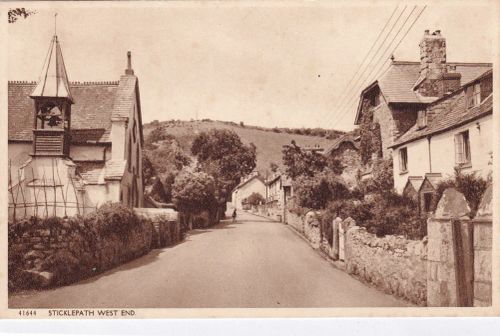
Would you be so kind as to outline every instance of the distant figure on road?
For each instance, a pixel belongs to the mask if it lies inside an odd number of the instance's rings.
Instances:
[[[235,208],[233,211],[232,218],[233,218],[233,222],[236,222],[237,213]]]

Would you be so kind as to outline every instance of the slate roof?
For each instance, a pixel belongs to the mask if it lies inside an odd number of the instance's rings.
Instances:
[[[425,179],[421,176],[409,176],[408,179],[407,184],[409,184],[413,187],[415,191],[418,191],[420,188],[424,180]]]
[[[107,180],[121,180],[125,171],[125,169],[127,162],[126,160],[108,160],[105,164],[105,173],[104,178]]]
[[[87,142],[110,143],[111,116],[119,82],[72,82],[70,88],[74,102],[72,106],[71,133],[74,142]],[[34,106],[33,99],[29,98],[36,84],[35,82],[17,82],[8,82],[8,137],[9,141],[32,141],[32,133]]]
[[[79,161],[75,172],[81,176],[85,184],[100,184],[104,183],[104,172],[105,162],[80,162]]]
[[[334,140],[334,142],[325,149],[324,154],[326,156],[327,156],[333,151],[338,149],[343,142],[347,142],[351,143],[354,147],[355,148],[359,150],[360,146],[359,136],[355,136],[350,133],[348,133],[341,136]]]
[[[361,92],[355,124],[359,124],[361,104],[363,95],[375,86],[379,86],[382,93],[388,104],[402,103],[425,104],[436,100],[436,97],[424,97],[417,94],[413,89],[420,76],[420,62],[394,61],[386,72],[378,79],[370,84]],[[483,74],[492,68],[492,63],[471,63],[449,62],[446,65],[455,67],[457,72],[461,74],[461,84],[467,83]]]
[[[469,85],[467,84],[453,93],[438,100],[432,106],[442,105],[442,110],[436,114],[426,127],[419,129],[417,123],[406,132],[398,138],[395,141],[391,147],[396,147],[415,140],[420,139],[429,135],[442,132],[459,126],[472,121],[485,115],[492,114],[493,97],[491,95],[484,100],[480,105],[469,109],[466,106],[466,98],[463,89]],[[478,77],[487,76],[491,71]]]

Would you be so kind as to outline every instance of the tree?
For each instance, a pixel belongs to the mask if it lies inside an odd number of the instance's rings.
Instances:
[[[341,178],[329,171],[321,172],[313,176],[305,176],[307,175],[299,176],[294,182],[294,190],[299,206],[312,209],[324,209],[329,202],[335,200],[345,198],[349,196],[349,192]]]
[[[253,193],[242,201],[243,204],[248,204],[254,206],[256,206],[264,203],[265,201],[264,197],[259,193],[255,192]]]
[[[156,176],[157,174],[156,169],[155,169],[153,164],[151,161],[147,152],[143,152],[142,158],[142,162],[144,183],[146,185],[150,185],[152,182],[152,178]]]
[[[323,155],[314,151],[303,151],[292,139],[291,145],[284,145],[282,150],[283,156],[283,162],[286,168],[286,173],[290,178],[295,179],[300,176],[313,177],[317,172],[321,172],[327,165],[327,160]]]
[[[269,166],[270,166],[270,168],[271,172],[275,173],[277,172],[279,167],[278,164],[274,163],[276,162],[271,162]]]
[[[217,195],[220,201],[226,200],[229,194],[239,183],[242,177],[252,172],[256,165],[256,147],[252,143],[248,145],[243,144],[240,137],[233,130],[219,129],[213,129],[209,131],[200,133],[194,140],[191,149],[191,153],[196,156],[198,163],[198,170],[205,172],[214,177],[216,186]]]
[[[154,147],[146,147],[145,153],[151,162],[153,167],[157,174],[161,176],[166,173],[180,170],[191,163],[191,158],[185,154],[178,142],[173,136],[169,136],[169,138],[166,138],[157,142],[152,143]]]
[[[215,193],[215,186],[214,179],[206,173],[200,172],[194,172],[184,171],[179,175],[177,176],[172,187],[172,199],[178,210],[182,212],[194,213],[198,213],[204,210],[210,210],[214,208],[216,204]]]
[[[12,23],[16,22],[19,18],[26,18],[29,16],[37,13],[36,11],[30,10],[23,8],[13,8],[8,10],[8,23]]]

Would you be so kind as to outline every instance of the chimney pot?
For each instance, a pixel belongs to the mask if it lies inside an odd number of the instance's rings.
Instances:
[[[424,31],[425,35],[429,35],[429,30],[428,29]]]
[[[441,30],[436,30],[435,33],[436,35],[440,36],[441,34]]]

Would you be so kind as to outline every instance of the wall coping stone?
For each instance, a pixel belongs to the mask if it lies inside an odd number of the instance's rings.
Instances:
[[[437,206],[433,219],[469,219],[468,215],[471,211],[469,206],[463,194],[453,188],[447,188],[444,192]]]

